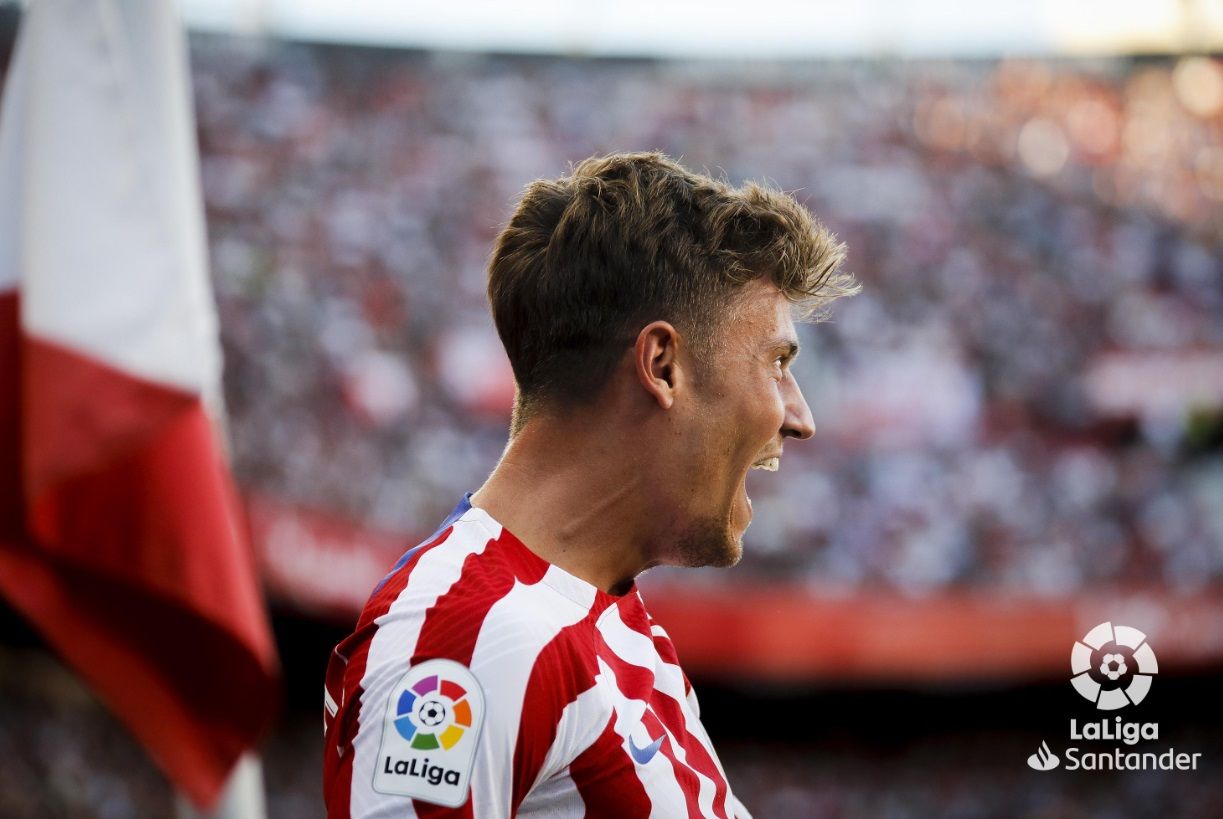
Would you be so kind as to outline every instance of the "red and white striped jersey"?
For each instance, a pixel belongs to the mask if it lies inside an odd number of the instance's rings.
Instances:
[[[406,554],[370,598],[354,633],[334,650],[326,675],[324,793],[330,819],[388,817],[561,818],[582,817],[709,817],[751,819],[735,797],[700,719],[697,700],[664,630],[651,619],[636,588],[617,598],[541,559],[481,509],[471,507],[466,497],[437,534]]]

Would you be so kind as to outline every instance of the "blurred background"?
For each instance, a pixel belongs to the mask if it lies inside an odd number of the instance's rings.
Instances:
[[[321,686],[326,659],[385,570],[485,478],[503,448],[514,384],[484,302],[484,262],[523,185],[597,152],[657,149],[731,181],[766,180],[792,192],[845,241],[863,294],[834,306],[831,321],[801,328],[804,352],[795,365],[819,429],[811,442],[788,449],[783,471],[749,478],[755,509],[742,563],[730,572],[655,570],[641,580],[645,601],[674,638],[735,791],[757,817],[1223,816],[1223,725],[1216,702],[1223,668],[1223,48],[1221,3],[1085,4],[1056,16],[1051,4],[1005,4],[993,14],[948,3],[865,3],[855,10],[765,2],[747,23],[689,3],[593,4],[587,13],[543,2],[508,13],[479,2],[422,10],[186,1],[212,273],[221,320],[231,455],[272,610],[287,683],[285,712],[263,749],[271,817],[321,817]],[[0,639],[0,817],[135,817],[171,815],[173,793],[138,748],[7,609]],[[1035,773],[1024,762],[1042,739],[1064,749],[1068,720],[1097,718],[1068,684],[1071,642],[1105,619],[1143,629],[1160,658],[1160,676],[1133,719],[1160,722],[1161,746],[1205,754],[1199,772]],[[0,66],[8,61],[21,7],[0,4]]]

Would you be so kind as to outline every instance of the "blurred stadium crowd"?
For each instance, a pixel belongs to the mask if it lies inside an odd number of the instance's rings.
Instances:
[[[749,478],[756,511],[740,573],[806,579],[813,585],[925,592],[967,587],[1065,595],[1097,584],[1153,585],[1186,592],[1219,582],[1223,566],[1223,62],[1200,58],[1135,61],[842,62],[780,65],[615,61],[387,52],[195,36],[192,55],[211,255],[226,357],[225,386],[232,455],[242,488],[415,537],[432,529],[463,492],[478,487],[503,447],[513,383],[484,305],[484,261],[522,186],[595,152],[655,148],[736,181],[764,178],[792,191],[844,239],[864,291],[803,332],[804,353],[795,365],[820,429],[813,442],[789,447],[780,473]],[[1218,778],[1153,774],[1067,781],[1023,769],[1029,738],[992,734],[989,753],[970,735],[891,753],[833,743],[790,749],[728,743],[723,755],[735,789],[759,817],[1221,815]],[[172,815],[169,787],[98,705],[44,655],[0,654],[0,816],[119,817]],[[314,711],[285,719],[264,750],[271,817],[319,817],[319,728]]]
[[[998,733],[975,729],[924,737],[900,728],[888,742],[832,736],[815,726],[808,744],[720,742],[720,753],[735,792],[758,819],[924,819],[975,819],[1001,816],[1032,819],[1118,819],[1122,817],[1179,817],[1183,819],[1214,819],[1223,809],[1223,781],[1205,771],[1192,775],[1153,771],[1126,774],[1062,775],[1030,771],[1022,762],[1039,740],[1026,733]],[[121,819],[175,816],[174,794],[137,745],[69,672],[41,652],[0,651],[0,756],[0,816],[15,819]],[[284,721],[262,749],[268,814],[272,819],[322,819],[318,720],[299,717]],[[1205,750],[1215,770],[1220,749],[1217,729],[1178,732],[1177,746]],[[748,701],[753,709],[770,710],[767,701]]]
[[[756,511],[742,570],[830,585],[924,591],[966,586],[1062,595],[1098,583],[1196,589],[1223,576],[1223,100],[1223,64],[1216,60],[744,64],[608,61],[392,52],[196,38],[193,59],[211,247],[226,355],[226,392],[235,465],[244,488],[411,535],[427,533],[463,493],[479,485],[503,447],[513,383],[484,305],[484,265],[493,240],[524,184],[599,151],[657,148],[734,181],[766,179],[793,191],[849,244],[849,265],[865,285],[862,295],[832,308],[832,321],[804,329],[804,353],[796,367],[820,429],[814,442],[789,447],[780,473],[749,478]]]

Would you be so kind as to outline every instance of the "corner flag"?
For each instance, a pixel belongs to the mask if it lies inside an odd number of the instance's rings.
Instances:
[[[219,406],[220,350],[207,270],[193,118],[183,36],[169,0],[35,0],[26,9],[0,112],[0,591],[91,686],[136,736],[179,789],[201,806],[213,803],[238,757],[255,743],[272,720],[277,700],[277,662],[250,552],[214,424]]]

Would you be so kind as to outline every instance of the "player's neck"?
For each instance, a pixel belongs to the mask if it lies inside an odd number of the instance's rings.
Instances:
[[[643,507],[649,476],[640,469],[622,440],[558,421],[527,424],[510,443],[503,458],[484,485],[473,495],[472,504],[485,510],[540,557],[612,595],[625,592],[636,575],[655,563],[643,545],[651,541],[649,530],[651,510]]]

